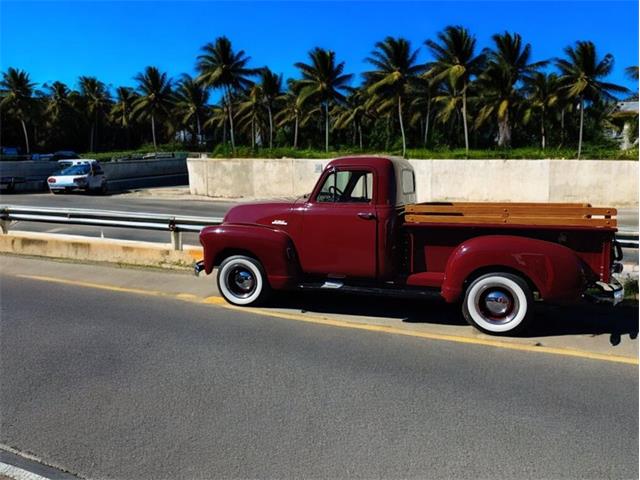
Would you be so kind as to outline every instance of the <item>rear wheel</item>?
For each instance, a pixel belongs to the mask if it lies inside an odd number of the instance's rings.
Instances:
[[[463,303],[463,314],[467,322],[486,333],[495,335],[506,334],[514,334],[524,331],[532,319],[533,295],[526,281],[519,276],[507,273],[490,273],[477,278],[468,286]]]
[[[266,275],[262,266],[258,260],[250,257],[239,255],[235,255],[227,258],[221,263],[218,270],[217,279],[218,288],[222,296],[231,304],[245,306],[254,306],[264,302],[269,297],[271,290]]]

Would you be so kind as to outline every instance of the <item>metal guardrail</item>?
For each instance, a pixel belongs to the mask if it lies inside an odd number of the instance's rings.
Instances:
[[[198,232],[206,226],[222,224],[222,217],[206,217],[173,215],[150,213],[133,213],[120,211],[66,208],[26,207],[22,206],[2,205],[0,209],[0,228],[3,234],[7,233],[14,224],[21,221],[109,227],[131,228],[166,231],[170,232],[172,247],[177,250],[182,250],[182,232]]]
[[[618,243],[622,248],[626,248],[637,249],[639,248],[639,233],[625,230],[621,230],[616,233],[616,239]]]
[[[133,213],[120,211],[64,208],[29,207],[20,206],[3,205],[0,209],[0,227],[3,233],[7,233],[12,223],[21,221],[53,223],[145,229],[170,231],[171,235],[171,243],[175,249],[182,250],[182,232],[198,232],[206,226],[217,225],[223,222],[221,217],[206,217],[173,215],[150,213]],[[638,232],[622,230],[616,234],[616,239],[622,248],[638,249]]]

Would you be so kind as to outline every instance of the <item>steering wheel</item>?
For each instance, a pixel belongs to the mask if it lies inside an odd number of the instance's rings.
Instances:
[[[339,197],[343,196],[344,193],[337,187],[333,185],[332,185],[328,187],[328,192],[335,196],[339,196]]]

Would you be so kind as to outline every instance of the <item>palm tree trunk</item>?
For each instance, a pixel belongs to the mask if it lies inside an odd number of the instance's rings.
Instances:
[[[565,108],[563,107],[561,111],[561,124],[560,143],[560,147],[562,147],[564,143],[565,125]]]
[[[297,150],[298,138],[299,118],[297,114],[296,113],[295,119],[294,134],[294,141],[293,148]]]
[[[499,147],[506,147],[510,146],[511,136],[511,130],[510,126],[509,121],[508,111],[507,111],[504,118],[498,122],[499,129],[498,144]]]
[[[155,119],[153,113],[151,116],[152,134],[152,136],[154,148],[154,152],[157,152],[156,132],[155,129]]]
[[[424,144],[425,148],[427,147],[428,143],[428,137],[430,122],[430,113],[431,105],[430,96],[429,98],[427,108],[426,120],[425,123]]]
[[[267,107],[268,111],[269,123],[269,148],[272,149],[273,147],[273,120],[271,107],[269,104]]]
[[[201,127],[200,121],[199,118],[199,114],[198,116],[196,112],[197,135],[197,142],[198,146],[200,146],[202,142]]]
[[[223,142],[222,142],[226,149],[227,137],[227,120],[223,121]]]
[[[360,123],[358,123],[359,144],[361,152],[363,149],[363,140],[362,131],[362,127]]]
[[[94,150],[94,134],[95,124],[93,123],[91,124],[90,137],[90,149],[89,149],[92,153]]]
[[[403,122],[402,113],[402,101],[400,95],[398,98],[398,111],[399,123],[401,132],[403,148],[403,158],[407,157],[406,156],[406,140]]]
[[[234,133],[233,116],[231,100],[231,92],[230,88],[227,87],[227,93],[229,124],[229,129],[232,149],[232,152],[236,153],[235,152],[235,144]]]
[[[325,150],[327,153],[329,150],[329,116],[328,101],[326,102],[325,103]]]
[[[25,122],[22,118],[21,121],[24,136],[25,140],[26,152],[28,155],[30,152],[30,147],[29,143],[28,134]]]
[[[545,130],[544,114],[545,114],[544,108],[542,108],[541,113],[541,146],[544,151],[546,145]]]
[[[579,137],[578,152],[577,159],[579,160],[581,156],[582,142],[583,132],[584,110],[584,101],[583,97],[580,97],[580,118]]]
[[[462,108],[463,124],[465,144],[466,155],[468,156],[469,149],[468,130],[467,122],[466,99],[466,86],[467,88],[466,81],[463,87],[463,97]]]
[[[251,142],[252,150],[256,149],[255,148],[255,119],[254,115],[252,115],[251,122]]]
[[[390,131],[391,115],[387,113],[386,131],[385,150],[387,151],[389,150],[390,138]]]

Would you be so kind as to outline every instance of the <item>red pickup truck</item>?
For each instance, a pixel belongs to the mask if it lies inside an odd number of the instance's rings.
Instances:
[[[531,320],[534,301],[573,302],[585,297],[617,304],[623,297],[623,288],[611,275],[622,270],[622,252],[615,239],[616,209],[594,208],[587,204],[501,203],[417,203],[415,174],[410,163],[399,158],[351,157],[333,160],[325,168],[311,194],[290,202],[243,204],[230,209],[221,225],[207,227],[201,231],[200,240],[204,248],[204,259],[195,265],[196,275],[203,269],[208,275],[218,266],[217,280],[219,291],[227,301],[235,305],[255,305],[264,301],[272,290],[304,288],[408,296],[426,296],[438,292],[448,302],[462,302],[462,314],[470,324],[489,334],[511,334],[524,329]]]

